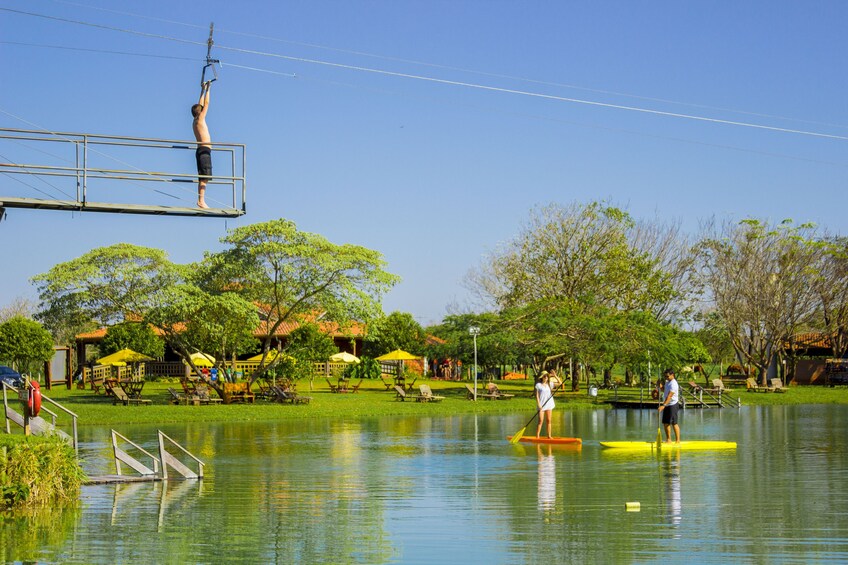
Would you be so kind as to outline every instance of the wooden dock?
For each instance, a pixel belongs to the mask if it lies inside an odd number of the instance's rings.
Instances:
[[[162,477],[157,475],[144,475],[140,476],[136,475],[122,475],[113,474],[109,475],[89,476],[86,481],[82,484],[87,485],[107,484],[120,483],[131,483],[148,482],[163,481]]]

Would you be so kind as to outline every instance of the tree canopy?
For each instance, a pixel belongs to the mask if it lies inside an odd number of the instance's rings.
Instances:
[[[36,321],[20,316],[14,316],[0,324],[0,359],[6,364],[11,365],[21,372],[31,373],[36,372],[40,373],[42,364],[53,357],[53,339],[49,332]]]

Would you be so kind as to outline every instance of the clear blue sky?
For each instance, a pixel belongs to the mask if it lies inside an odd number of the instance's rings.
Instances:
[[[207,119],[214,140],[247,144],[248,214],[237,220],[108,215],[12,209],[0,227],[0,307],[17,297],[36,298],[28,278],[92,249],[122,241],[165,249],[176,262],[199,260],[229,228],[284,217],[337,243],[354,243],[381,251],[403,282],[385,299],[384,308],[411,312],[423,325],[441,320],[449,305],[468,302],[461,279],[489,252],[515,235],[534,205],[606,199],[641,218],[681,219],[692,232],[707,217],[809,221],[846,234],[848,162],[848,76],[845,72],[847,3],[842,1],[597,2],[415,1],[252,1],[0,0],[0,57],[3,73],[0,95],[0,127],[190,140],[190,106],[196,99],[210,21],[216,25],[214,56],[223,61]],[[0,174],[0,196],[40,197],[26,186]],[[16,10],[125,30],[118,31],[7,11]],[[193,174],[193,157],[185,152],[180,167]],[[122,195],[139,189],[132,185],[114,187]],[[421,78],[394,76],[360,69],[387,71]],[[722,122],[759,125],[793,131],[756,128]],[[338,64],[330,66],[272,55]]]

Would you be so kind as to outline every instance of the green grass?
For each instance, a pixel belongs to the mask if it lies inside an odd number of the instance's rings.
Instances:
[[[89,390],[55,388],[43,393],[79,415],[79,425],[105,425],[216,421],[269,421],[308,418],[357,418],[393,415],[452,415],[466,413],[490,414],[499,413],[524,413],[529,419],[536,410],[532,381],[498,381],[499,389],[517,395],[511,400],[479,400],[475,403],[467,400],[465,382],[419,381],[429,384],[434,393],[446,397],[444,401],[436,403],[419,403],[409,398],[404,402],[397,401],[393,390],[388,392],[379,381],[365,381],[357,394],[334,394],[329,392],[326,382],[322,379],[314,381],[314,390],[310,390],[308,381],[298,381],[298,394],[313,397],[309,405],[285,405],[258,399],[254,404],[187,406],[169,404],[167,387],[180,388],[178,383],[150,382],[145,385],[143,397],[152,400],[152,405],[132,406],[113,405],[110,397],[95,394]],[[731,390],[731,395],[740,397],[744,405],[848,403],[848,388],[805,387],[789,387],[786,393],[746,393],[744,388]],[[557,409],[594,409],[607,406],[603,401],[612,397],[612,391],[600,390],[597,402],[587,397],[585,384],[579,393],[557,392]],[[478,382],[478,391],[482,391],[484,385]]]

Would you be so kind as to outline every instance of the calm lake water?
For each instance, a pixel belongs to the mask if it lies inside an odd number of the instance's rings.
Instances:
[[[83,487],[80,508],[3,519],[0,534],[0,554],[8,561],[36,561],[40,563],[528,563],[599,562],[801,563],[848,560],[848,406],[795,406],[685,411],[682,422],[685,439],[725,439],[739,442],[736,452],[624,453],[601,449],[599,440],[650,440],[656,437],[657,412],[632,410],[555,412],[554,424],[561,434],[583,437],[583,449],[513,446],[504,437],[522,427],[530,415],[385,418],[353,422],[323,421],[166,426],[161,429],[208,463],[204,480]],[[90,474],[114,472],[107,429],[82,428],[84,465]],[[117,431],[155,451],[155,428],[126,427]],[[625,511],[625,502],[640,502],[640,512]]]

